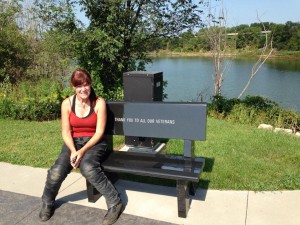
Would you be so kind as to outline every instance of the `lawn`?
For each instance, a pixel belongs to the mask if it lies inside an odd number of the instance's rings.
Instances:
[[[203,188],[215,189],[238,190],[255,190],[259,191],[270,190],[293,190],[300,189],[300,137],[258,129],[254,127],[246,125],[234,124],[223,120],[219,120],[208,118],[207,129],[207,140],[203,142],[196,142],[195,147],[195,156],[206,157],[206,164],[200,180],[199,186]],[[48,168],[52,165],[60,151],[63,144],[60,129],[60,121],[35,122],[8,120],[0,120],[0,127],[2,134],[0,141],[0,161],[21,165],[26,165],[34,167]],[[183,140],[167,140],[166,154],[183,154]],[[119,137],[114,140],[114,145],[119,147],[124,139]]]

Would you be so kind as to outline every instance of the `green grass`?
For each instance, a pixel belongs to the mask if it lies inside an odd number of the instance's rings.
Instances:
[[[207,141],[202,143],[197,143],[196,152],[196,156],[206,156],[208,164],[206,168],[207,172],[203,173],[202,179],[208,183],[208,187],[213,189],[254,190],[269,190],[300,189],[300,138],[290,135],[262,130],[249,126],[231,123],[224,121],[208,119],[207,136]]]
[[[281,56],[293,56],[300,57],[300,51],[278,51],[277,50],[276,55]]]
[[[206,163],[204,171],[201,175],[200,187],[212,189],[243,190],[293,190],[300,189],[300,138],[290,135],[262,130],[250,126],[230,123],[226,121],[213,119],[209,118],[207,126],[207,140],[203,142],[196,142],[195,147],[195,156],[206,157]],[[0,141],[0,161],[14,164],[45,168],[49,168],[53,164],[61,149],[62,141],[60,130],[60,121],[39,122],[35,122],[8,120],[0,120],[0,129],[2,134]],[[183,154],[183,140],[168,140],[166,154]],[[120,146],[124,139],[121,137],[117,137],[114,142],[115,146]]]

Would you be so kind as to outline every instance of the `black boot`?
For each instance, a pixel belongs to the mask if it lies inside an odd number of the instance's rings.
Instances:
[[[123,205],[121,201],[119,201],[119,203],[112,207],[108,209],[107,214],[104,216],[103,225],[110,225],[116,222],[118,219],[122,211],[122,207]]]
[[[54,205],[52,204],[53,205],[48,205],[44,203],[43,202],[42,208],[39,214],[39,216],[41,220],[42,221],[46,221],[50,219],[53,214],[54,210]]]

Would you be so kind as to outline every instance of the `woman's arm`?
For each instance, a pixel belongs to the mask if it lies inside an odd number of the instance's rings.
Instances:
[[[61,109],[61,119],[62,133],[62,137],[64,142],[67,146],[71,152],[71,153],[75,153],[76,151],[76,150],[72,136],[71,132],[71,128],[69,119],[70,109],[71,111],[70,99],[68,98],[62,102]]]
[[[96,107],[95,105],[94,110],[97,115],[97,120],[96,131],[94,135],[81,149],[77,151],[76,158],[72,158],[71,161],[76,161],[71,165],[75,168],[77,168],[79,165],[81,159],[85,153],[87,151],[92,147],[99,142],[99,141],[103,136],[105,129],[107,117],[106,108],[106,104],[104,99],[102,98],[98,98],[96,102]]]

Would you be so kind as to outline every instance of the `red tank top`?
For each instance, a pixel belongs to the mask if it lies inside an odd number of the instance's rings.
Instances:
[[[78,117],[75,113],[75,104],[76,96],[74,96],[73,99],[72,110],[69,117],[70,125],[71,125],[72,135],[73,138],[78,137],[91,137],[95,134],[96,130],[97,120],[97,116],[92,107],[89,113],[86,117],[82,118]]]

